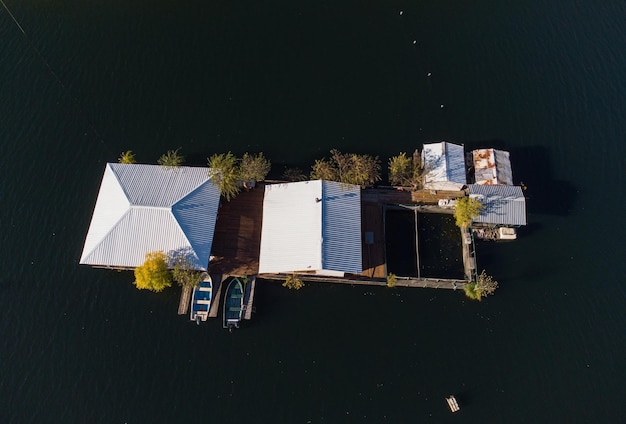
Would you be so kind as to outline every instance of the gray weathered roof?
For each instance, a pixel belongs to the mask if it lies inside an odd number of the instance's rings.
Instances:
[[[521,187],[508,185],[490,185],[472,184],[468,186],[470,197],[479,199],[485,206],[479,217],[473,220],[474,222],[485,223],[497,225],[509,225],[513,226],[526,225],[526,210],[525,199]]]
[[[426,171],[424,184],[425,188],[431,188],[436,189],[438,183],[454,183],[461,186],[466,184],[465,155],[463,146],[443,141],[443,142],[424,144],[422,152],[422,160]]]

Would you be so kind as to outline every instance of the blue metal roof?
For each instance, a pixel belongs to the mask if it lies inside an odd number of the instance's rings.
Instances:
[[[526,225],[526,210],[525,199],[521,187],[509,185],[490,185],[472,184],[468,186],[470,197],[479,199],[485,207],[478,217],[474,219],[474,222],[498,225],[509,225],[513,226]]]

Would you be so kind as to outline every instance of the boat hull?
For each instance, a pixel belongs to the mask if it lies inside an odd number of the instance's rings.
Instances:
[[[242,319],[244,299],[244,290],[242,282],[238,278],[234,278],[227,286],[224,302],[223,319],[223,327],[229,329],[238,328]]]
[[[212,281],[209,275],[194,288],[193,295],[191,302],[190,320],[198,322],[207,321],[212,301]]]

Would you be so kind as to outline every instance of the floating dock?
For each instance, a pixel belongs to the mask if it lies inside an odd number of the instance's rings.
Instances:
[[[225,275],[212,275],[213,286],[212,293],[213,297],[211,305],[208,316],[211,318],[215,318],[218,317],[219,311],[220,300],[222,289],[222,282],[229,277]]]
[[[190,304],[191,296],[193,289],[191,286],[183,286],[178,309],[178,315],[183,315],[187,314]]]
[[[256,280],[256,276],[252,276],[249,280],[245,285],[244,292],[244,312],[243,319],[248,320],[252,319],[252,314],[254,311],[253,303]]]

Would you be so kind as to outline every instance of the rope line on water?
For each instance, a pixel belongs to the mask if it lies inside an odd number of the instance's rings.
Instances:
[[[70,91],[57,74],[25,31],[19,22],[15,17],[4,1],[5,0],[0,0],[0,2],[31,47],[35,52],[41,61],[46,67],[50,73],[61,87],[66,94],[72,99],[81,114],[96,137],[103,145],[105,141],[86,114],[79,101],[75,96],[71,95]]]

